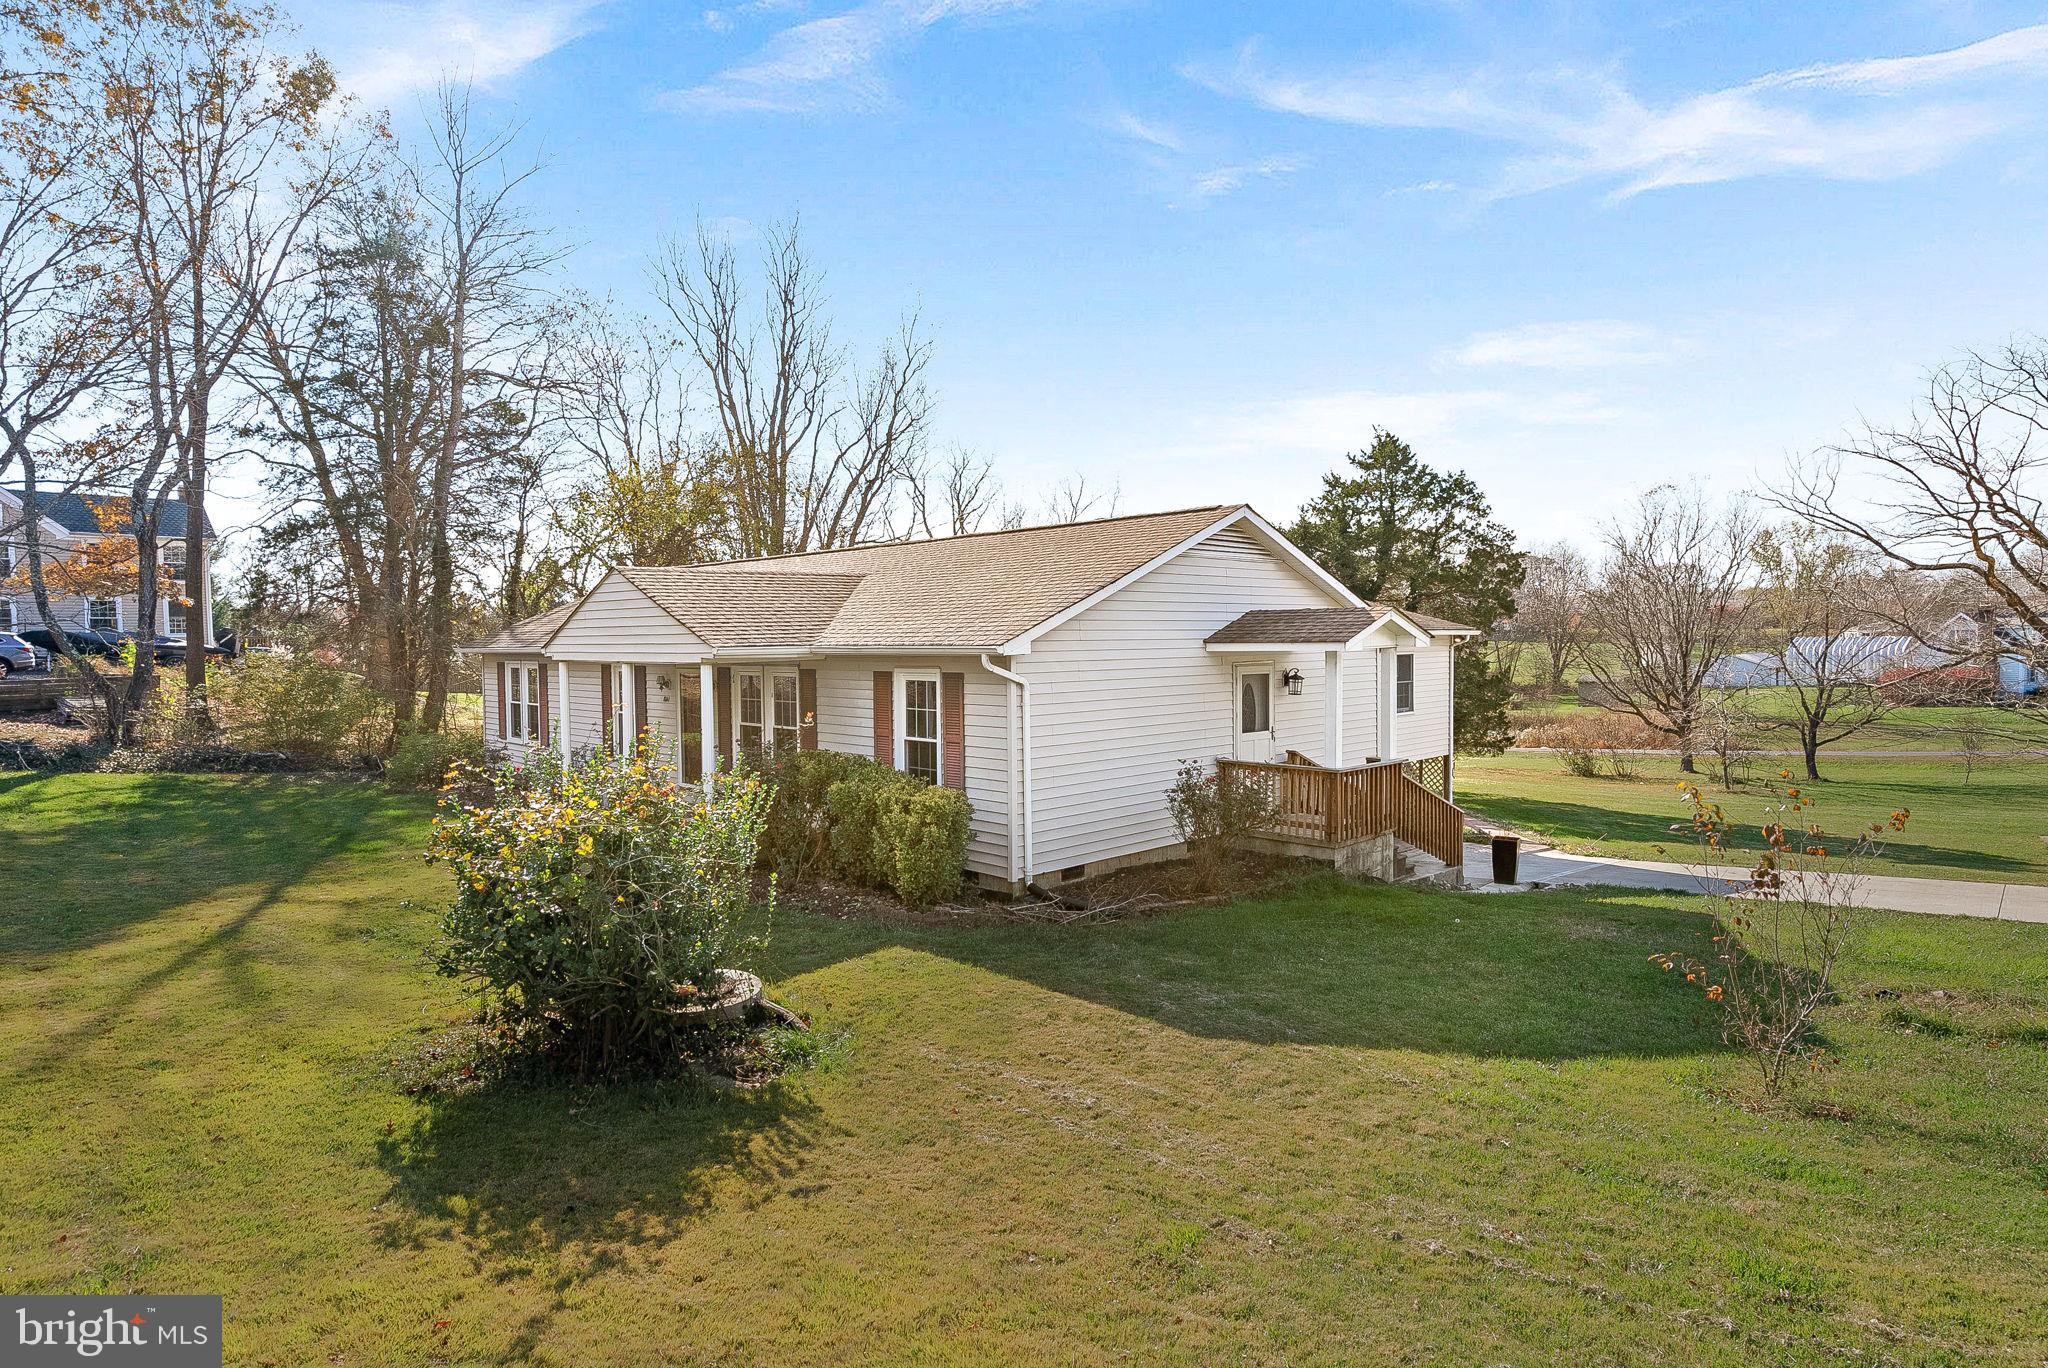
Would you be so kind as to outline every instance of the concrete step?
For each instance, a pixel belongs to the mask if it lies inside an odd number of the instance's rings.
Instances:
[[[1398,885],[1437,885],[1449,887],[1463,886],[1462,871],[1447,865],[1442,861],[1415,846],[1396,840],[1394,844],[1394,876],[1388,881]]]

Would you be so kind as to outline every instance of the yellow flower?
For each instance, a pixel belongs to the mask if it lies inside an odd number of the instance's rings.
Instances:
[[[593,838],[588,835],[583,835],[578,842],[578,854],[587,855],[592,853],[594,846]]]

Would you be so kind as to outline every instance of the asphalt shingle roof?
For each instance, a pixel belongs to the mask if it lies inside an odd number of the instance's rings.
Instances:
[[[619,574],[714,648],[782,645],[826,648],[911,647],[989,650],[1034,628],[1235,512],[1242,506],[1220,505],[1169,512],[683,567],[620,566]],[[529,647],[539,619],[532,619],[470,649],[489,652]],[[552,634],[568,611],[557,608],[540,639]]]
[[[53,497],[39,496],[40,512],[70,533],[87,534],[132,531],[132,526],[125,518],[115,527],[104,527],[95,506],[125,508],[129,499],[124,495],[82,493],[74,491]],[[164,538],[181,538],[185,535],[187,508],[183,500],[167,499],[162,503],[157,534]],[[23,493],[21,486],[8,486],[8,492],[19,500]],[[210,538],[214,535],[210,518],[206,521],[204,535]]]
[[[1329,644],[1347,641],[1370,628],[1388,612],[1396,612],[1430,633],[1469,632],[1471,628],[1437,617],[1369,602],[1366,606],[1319,609],[1250,610],[1205,639],[1211,644]]]

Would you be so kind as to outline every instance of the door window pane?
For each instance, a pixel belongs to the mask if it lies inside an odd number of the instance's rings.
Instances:
[[[911,677],[904,680],[903,704],[904,772],[934,783],[939,782],[939,687],[936,679]]]
[[[1266,673],[1248,673],[1240,676],[1240,729],[1242,733],[1264,732],[1271,730],[1270,698],[1271,676]]]
[[[773,744],[777,751],[795,751],[800,747],[799,726],[799,701],[798,678],[795,674],[782,673],[772,676],[773,700]]]
[[[764,744],[762,678],[760,672],[743,672],[738,677],[738,740],[742,753],[758,755]]]
[[[1414,708],[1414,669],[1415,659],[1412,654],[1399,654],[1396,663],[1396,711],[1401,712],[1412,712]]]

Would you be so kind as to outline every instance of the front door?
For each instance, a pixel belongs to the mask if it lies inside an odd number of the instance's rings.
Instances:
[[[1273,675],[1269,666],[1235,666],[1235,759],[1256,763],[1270,761],[1275,753],[1272,710],[1273,692]]]

